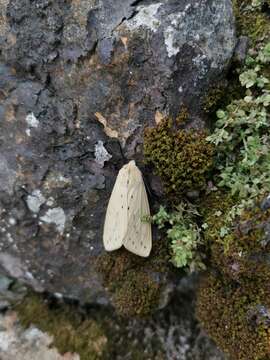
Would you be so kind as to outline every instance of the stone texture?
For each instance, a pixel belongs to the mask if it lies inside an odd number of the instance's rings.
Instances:
[[[17,321],[18,321],[16,314],[13,311],[5,315],[0,315],[0,354],[1,360],[52,360],[80,360],[79,356],[76,354],[67,353],[61,356],[55,348],[50,348],[53,339],[45,333],[43,333],[38,329],[34,327],[24,330],[20,326]]]
[[[133,360],[137,358],[144,360],[223,360],[227,359],[216,347],[215,345],[200,328],[194,317],[194,293],[196,278],[188,278],[181,282],[169,306],[148,318],[142,318],[124,319],[109,310],[104,310],[97,313],[95,307],[90,310],[86,317],[83,308],[79,310],[84,313],[86,323],[93,321],[98,321],[98,325],[104,332],[99,334],[100,339],[107,339],[106,347],[99,358],[106,360]],[[8,311],[5,315],[0,315],[0,359],[5,360],[43,360],[77,359],[76,355],[71,355],[67,346],[67,355],[62,358],[55,349],[47,346],[52,342],[52,338],[33,325],[27,329],[23,330],[15,314]],[[62,310],[58,302],[57,307],[57,314]],[[51,311],[56,303],[50,305]],[[65,327],[69,323],[65,322]]]
[[[78,299],[83,302],[109,303],[109,298],[94,267],[97,257],[103,253],[102,232],[105,210],[117,172],[128,159],[135,158],[141,166],[142,153],[142,134],[145,126],[154,124],[157,117],[177,114],[184,104],[194,119],[189,126],[204,127],[204,121],[200,106],[209,86],[224,76],[236,43],[231,0],[172,1],[139,1],[105,0],[101,1],[71,0],[9,0],[1,3],[0,12],[1,19],[0,90],[0,248],[4,257],[0,257],[0,264],[10,275],[21,278],[35,288]],[[11,256],[18,265],[12,275],[7,267],[6,256]],[[147,181],[152,182],[152,175],[142,166]],[[154,276],[166,283],[166,277]]]

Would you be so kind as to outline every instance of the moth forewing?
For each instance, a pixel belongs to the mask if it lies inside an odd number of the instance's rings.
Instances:
[[[106,213],[104,226],[103,239],[104,246],[106,251],[111,251],[119,249],[123,245],[123,241],[127,230],[127,193],[126,180],[127,174],[124,166],[119,172],[110,198]]]
[[[127,217],[128,221],[127,232],[124,239],[124,245],[126,249],[137,255],[144,257],[148,257],[150,253],[152,246],[152,241],[151,224],[143,221],[144,217],[150,217],[150,210],[146,191],[142,176],[140,171],[135,164],[130,170],[129,184],[127,202],[128,208]]]

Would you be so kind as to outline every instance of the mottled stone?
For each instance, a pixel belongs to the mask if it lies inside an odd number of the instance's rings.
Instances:
[[[38,360],[79,360],[79,356],[77,354],[67,353],[61,355],[56,348],[50,348],[53,340],[52,337],[45,333],[34,327],[31,327],[25,330],[18,324],[18,320],[16,315],[13,311],[4,315],[0,315],[0,354],[1,360]]]
[[[176,1],[92,0],[11,0],[2,2],[0,16],[4,19],[0,28],[2,50],[0,54],[0,249],[0,263],[10,276],[20,279],[34,287],[86,302],[110,304],[110,297],[103,286],[101,274],[96,272],[94,264],[98,256],[103,255],[102,234],[105,211],[118,170],[131,158],[136,160],[155,194],[162,197],[162,188],[142,162],[142,137],[145,126],[154,125],[156,120],[168,115],[176,116],[182,106],[186,106],[192,118],[189,125],[197,128],[205,126],[201,106],[208,87],[223,77],[230,62],[236,42],[231,0]],[[160,284],[168,282],[166,275],[152,277]],[[12,270],[7,261],[8,255],[15,265]]]

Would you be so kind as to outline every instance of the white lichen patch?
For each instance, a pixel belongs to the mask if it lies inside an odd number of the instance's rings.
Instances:
[[[41,205],[43,205],[46,201],[45,197],[42,195],[41,191],[37,189],[38,190],[34,190],[31,195],[28,195],[26,201],[28,207],[32,212],[37,213],[39,212]]]
[[[26,121],[29,126],[29,127],[36,128],[39,126],[39,122],[37,118],[35,116],[33,112],[31,113],[29,113],[26,117]]]
[[[118,133],[117,131],[112,129],[108,126],[108,122],[107,120],[101,113],[97,112],[96,111],[95,115],[97,119],[104,127],[104,131],[108,137],[114,138],[118,138]]]
[[[167,20],[168,24],[163,31],[164,40],[168,56],[169,57],[175,56],[180,52],[183,45],[187,44],[197,50],[209,60],[211,68],[218,68],[233,50],[235,45],[234,28],[228,29],[227,25],[232,16],[226,3],[227,2],[216,2],[213,7],[204,3],[203,6],[200,1],[195,1],[186,5],[181,12],[168,14]],[[209,19],[207,21],[200,23],[200,19]],[[222,34],[220,29],[225,29]]]
[[[29,128],[26,129],[26,132],[27,136],[31,136],[31,128],[37,128],[39,126],[39,122],[37,118],[35,116],[33,112],[31,113],[29,113],[26,117],[26,123],[28,124]]]
[[[112,155],[110,155],[104,146],[103,141],[98,141],[98,142],[95,146],[95,159],[98,164],[102,167],[104,167],[104,163],[112,158]]]
[[[141,27],[145,27],[148,28],[154,32],[156,32],[159,26],[160,26],[160,22],[156,15],[162,3],[156,3],[158,4],[153,4],[146,6],[138,6],[137,9],[138,13],[131,19],[126,22],[126,24],[128,28],[133,29]]]
[[[192,61],[195,66],[199,69],[200,69],[199,77],[204,77],[207,73],[208,70],[207,59],[206,55],[202,54],[203,55],[197,55]]]
[[[169,26],[165,29],[164,33],[165,43],[168,55],[169,58],[173,56],[177,55],[180,50],[179,46],[175,43],[175,28],[171,26]]]
[[[56,208],[50,209],[49,209],[44,216],[41,217],[40,220],[46,223],[51,224],[55,224],[58,231],[62,234],[63,234],[65,226],[66,218],[66,217],[65,213],[63,209],[59,207]]]

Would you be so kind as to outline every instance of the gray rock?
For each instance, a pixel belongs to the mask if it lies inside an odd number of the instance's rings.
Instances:
[[[35,327],[31,327],[27,329],[23,329],[19,323],[15,313],[8,313],[4,315],[0,315],[0,356],[2,360],[30,360],[28,359],[37,360],[35,359],[44,360],[79,360],[79,356],[77,354],[67,353],[61,355],[56,348],[52,347],[53,338],[48,334],[41,331]]]
[[[260,206],[262,211],[265,211],[269,209],[270,207],[270,195],[269,195],[263,199]]]
[[[0,292],[2,292],[8,290],[10,286],[13,282],[13,280],[9,278],[2,275],[0,275]]]
[[[246,36],[240,36],[237,43],[235,50],[234,57],[234,61],[239,62],[237,63],[243,64],[246,58],[250,41],[248,37]]]
[[[0,8],[2,18],[6,9],[5,26],[0,31],[3,38],[0,59],[0,117],[0,181],[0,249],[3,253],[0,258],[0,263],[10,276],[20,279],[35,288],[78,299],[82,302],[109,303],[110,299],[94,266],[99,256],[103,254],[102,234],[105,211],[118,170],[129,159],[134,158],[142,166],[142,137],[144,126],[154,125],[156,112],[175,117],[184,104],[189,110],[192,120],[189,126],[200,128],[205,126],[201,105],[209,86],[223,77],[230,62],[236,42],[231,0],[136,1],[132,0],[50,1],[11,0]],[[168,283],[167,275],[155,276],[157,282]],[[140,166],[143,171],[151,184],[151,175],[146,167]],[[154,192],[161,196],[161,187],[156,185]],[[9,266],[8,255],[14,267]]]

